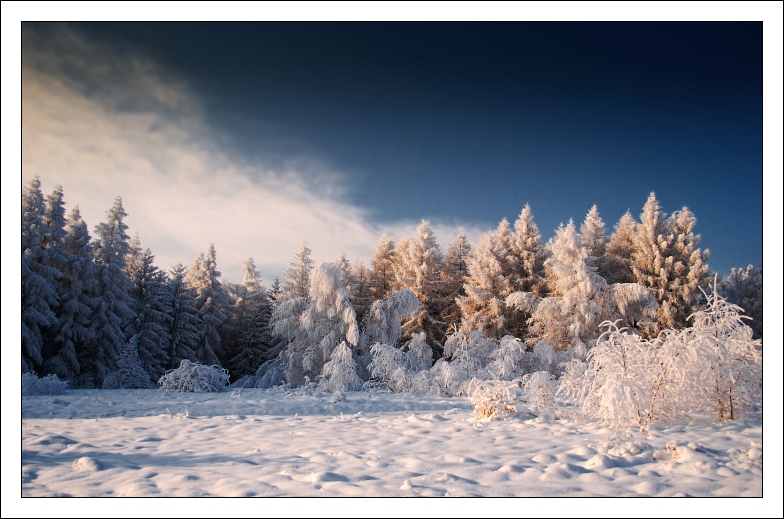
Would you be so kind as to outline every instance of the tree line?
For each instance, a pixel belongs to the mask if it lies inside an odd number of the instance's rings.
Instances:
[[[383,360],[406,354],[413,366],[429,367],[441,359],[449,360],[479,336],[502,345],[505,337],[515,337],[529,354],[544,343],[557,355],[569,352],[584,356],[598,341],[602,321],[617,321],[643,339],[653,339],[664,330],[684,329],[701,301],[701,288],[713,286],[714,274],[707,269],[708,251],[700,249],[695,218],[687,207],[665,216],[652,192],[637,222],[627,211],[609,235],[595,205],[578,228],[572,221],[560,226],[551,240],[544,244],[527,204],[512,226],[506,219],[473,246],[462,230],[444,252],[427,221],[421,221],[414,235],[395,242],[386,234],[380,237],[367,267],[361,260],[349,261],[344,253],[332,263],[316,266],[304,241],[283,276],[266,288],[251,257],[242,266],[243,282],[230,284],[221,277],[213,244],[187,267],[177,263],[169,272],[157,268],[152,251],[130,236],[120,196],[91,236],[77,206],[67,216],[61,186],[44,198],[38,177],[22,189],[22,371],[56,375],[77,387],[148,387],[184,360],[228,368],[232,381],[260,387],[284,381],[297,386],[323,376],[344,376],[337,359],[362,358],[353,374],[364,381],[383,371]],[[743,307],[757,336],[762,334],[762,266],[737,269],[717,286],[728,301]]]

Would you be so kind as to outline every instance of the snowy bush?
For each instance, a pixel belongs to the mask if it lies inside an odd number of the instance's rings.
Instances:
[[[535,413],[541,416],[546,415],[551,415],[555,408],[555,394],[557,389],[557,385],[552,374],[548,371],[537,371],[537,372],[526,374],[520,379],[521,383],[524,400]]]
[[[106,376],[103,385],[103,389],[124,389],[147,388],[151,387],[150,376],[142,367],[138,351],[138,335],[134,335],[123,347],[118,358],[118,370]]]
[[[49,395],[60,394],[67,388],[68,382],[60,380],[57,375],[51,374],[41,378],[34,372],[22,373],[22,395]]]
[[[470,403],[474,406],[476,420],[486,420],[503,419],[516,411],[517,396],[519,386],[518,381],[505,381],[472,379],[467,386],[467,396]]]
[[[264,389],[279,386],[285,383],[285,374],[283,366],[283,359],[279,357],[264,363],[259,367],[254,375],[247,375],[234,382],[230,387],[237,388],[255,388]]]
[[[344,340],[335,349],[325,365],[319,378],[319,389],[326,392],[330,392],[343,393],[347,391],[354,391],[360,389],[362,385],[362,381],[357,373],[357,365],[353,357],[353,353]]]
[[[158,383],[162,389],[171,389],[181,392],[220,392],[225,390],[228,385],[229,377],[229,371],[217,365],[207,366],[184,359],[178,368],[168,371],[159,379]]]

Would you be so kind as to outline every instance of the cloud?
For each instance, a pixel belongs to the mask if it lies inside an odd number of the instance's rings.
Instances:
[[[205,123],[204,108],[186,81],[168,74],[159,65],[130,48],[112,47],[103,42],[91,41],[64,25],[47,31],[23,30],[22,97],[22,171],[24,184],[38,174],[47,193],[57,184],[63,185],[68,212],[77,203],[91,230],[103,220],[116,195],[122,197],[131,234],[138,232],[143,246],[152,249],[159,267],[166,270],[179,261],[186,265],[214,242],[220,271],[230,281],[240,281],[240,265],[252,255],[267,284],[285,270],[303,240],[307,240],[316,262],[335,260],[343,250],[349,259],[360,258],[367,264],[380,234],[386,230],[395,238],[412,234],[418,222],[403,219],[388,225],[370,222],[364,210],[344,201],[348,187],[346,177],[314,162],[292,157],[286,169],[276,170],[225,154],[215,143],[221,140]],[[457,233],[458,225],[432,223],[444,249]],[[469,228],[469,238],[478,238],[479,230]]]

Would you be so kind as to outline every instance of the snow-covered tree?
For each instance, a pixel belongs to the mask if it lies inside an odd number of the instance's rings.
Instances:
[[[182,360],[196,361],[196,353],[199,343],[199,329],[201,322],[194,293],[185,281],[187,273],[186,269],[181,263],[177,263],[172,269],[168,278],[169,307],[171,312],[171,318],[169,326],[169,333],[170,337],[167,369],[174,369],[181,364]]]
[[[313,268],[313,262],[310,256],[312,251],[307,245],[307,241],[303,241],[288,269],[284,272],[284,287],[282,295],[284,299],[307,298],[309,293],[311,271]]]
[[[261,276],[252,257],[244,262],[242,267],[243,283],[234,287],[234,293],[235,303],[231,309],[229,321],[234,331],[226,348],[232,353],[229,366],[232,377],[236,379],[255,373],[264,360],[264,353],[271,347],[268,343],[269,311],[266,291],[261,280]]]
[[[372,271],[365,266],[361,259],[358,259],[353,263],[351,277],[353,283],[350,288],[352,301],[352,305],[355,309],[358,321],[362,320],[365,314],[374,300],[372,288]]]
[[[379,240],[373,253],[371,261],[372,273],[372,288],[374,295],[374,300],[379,300],[388,295],[395,290],[396,282],[394,270],[394,261],[395,245],[387,233],[384,233]]]
[[[541,236],[537,226],[534,221],[530,205],[526,203],[514,225],[515,231],[512,250],[517,259],[518,270],[512,281],[511,291],[529,292],[539,297],[545,296],[546,291],[544,264],[547,254],[541,240]]]
[[[531,335],[537,341],[544,340],[552,344],[558,353],[572,347],[586,348],[598,335],[597,330],[601,313],[600,299],[607,283],[586,264],[586,252],[580,245],[573,221],[571,219],[566,226],[561,225],[548,247],[551,255],[545,263],[553,294],[539,302],[531,318]]]
[[[751,319],[746,323],[753,330],[756,337],[762,337],[762,296],[763,292],[762,277],[762,264],[760,263],[756,268],[749,264],[746,269],[738,268],[733,268],[729,277],[720,283],[719,288],[721,293],[726,295],[727,302],[734,304],[743,309],[743,315]]]
[[[633,257],[635,250],[635,237],[637,233],[637,224],[628,210],[615,225],[613,234],[607,242],[606,255],[600,258],[598,264],[598,273],[607,280],[608,284],[621,283],[635,283],[636,279],[631,267]]]
[[[122,198],[117,196],[112,207],[107,212],[107,220],[96,226],[93,245],[95,261],[99,306],[94,314],[97,347],[93,358],[86,359],[88,366],[82,365],[82,371],[94,375],[96,385],[101,386],[105,375],[115,370],[119,353],[126,341],[124,329],[135,316],[129,306],[130,300],[129,291],[131,284],[124,272],[127,266],[126,259],[129,253],[129,237],[126,232],[129,227],[123,222],[127,215],[122,205]]]
[[[56,325],[56,316],[53,310],[57,305],[57,294],[54,282],[60,273],[44,261],[44,250],[42,243],[47,232],[44,222],[45,205],[39,177],[35,177],[22,191],[22,207],[21,218],[22,228],[21,289],[21,312],[22,372],[32,371],[43,362],[42,352],[44,331]]]
[[[580,242],[582,247],[586,252],[587,258],[599,258],[605,255],[607,240],[605,233],[605,225],[599,214],[597,206],[593,205],[587,214],[580,228]]]
[[[154,256],[149,248],[145,248],[135,258],[128,271],[132,285],[130,290],[131,300],[130,306],[135,316],[126,329],[126,334],[135,337],[135,342],[142,368],[148,373],[149,382],[157,381],[165,372],[170,362],[169,355],[171,340],[172,306],[166,276],[154,263]]]
[[[699,293],[699,286],[706,281],[708,270],[706,262],[710,253],[707,250],[703,251],[697,247],[701,237],[692,233],[696,223],[696,219],[689,209],[685,207],[670,216],[665,222],[669,236],[667,241],[669,246],[665,263],[667,271],[666,284],[661,305],[660,323],[668,328],[685,326],[687,317],[696,306]]]
[[[457,303],[461,311],[463,328],[469,331],[478,330],[492,337],[497,337],[505,331],[505,309],[504,298],[511,292],[508,278],[504,276],[501,264],[496,255],[495,236],[492,232],[481,238],[479,245],[473,251],[467,262],[467,274],[464,285],[465,295],[457,298]]]
[[[87,225],[82,218],[78,206],[69,215],[62,240],[66,262],[63,266],[63,277],[58,285],[58,291],[60,303],[57,308],[57,326],[51,332],[48,348],[51,348],[51,354],[47,354],[44,363],[44,370],[65,380],[74,381],[80,373],[80,359],[90,355],[95,345],[95,331],[92,325],[93,313],[97,304],[95,271],[93,250]]]
[[[331,392],[339,392],[354,391],[360,389],[362,385],[362,381],[358,374],[358,367],[352,350],[343,340],[334,350],[330,356],[328,361],[324,364],[322,372],[319,376],[319,387],[322,391]]]
[[[221,365],[220,359],[224,356],[221,340],[220,330],[227,317],[226,309],[228,305],[228,301],[225,289],[219,278],[221,274],[217,269],[216,255],[214,244],[211,244],[207,254],[202,253],[195,259],[188,272],[185,280],[189,287],[193,290],[201,324],[199,330],[199,342],[195,351],[197,359],[204,364]]]
[[[351,305],[349,291],[341,282],[341,269],[333,263],[320,265],[311,272],[309,298],[300,297],[287,299],[273,311],[273,320],[276,332],[286,340],[287,344],[282,353],[285,363],[286,380],[293,385],[302,385],[308,380],[315,380],[338,345],[344,341],[355,347],[359,340],[359,330],[354,309]]]
[[[104,380],[103,387],[110,389],[124,389],[147,388],[151,386],[150,375],[142,366],[142,362],[140,358],[138,344],[138,335],[133,335],[129,341],[124,345],[121,351],[117,363],[119,368],[114,372],[107,375]]]
[[[401,240],[395,250],[395,257],[394,267],[397,283],[400,288],[409,288],[421,303],[419,311],[403,325],[403,338],[410,340],[411,334],[424,331],[432,348],[440,354],[446,331],[441,316],[446,305],[442,294],[441,273],[444,267],[443,255],[428,221],[423,220],[416,229],[416,234],[413,238],[407,237]]]
[[[700,352],[700,358],[709,365],[694,372],[697,378],[697,390],[706,395],[709,408],[719,420],[734,420],[749,413],[756,404],[760,403],[762,395],[762,366],[761,341],[752,340],[753,331],[744,322],[741,308],[726,301],[717,291],[717,281],[714,281],[712,294],[706,294],[707,303],[705,307],[689,317],[693,322],[692,330],[685,330],[684,333],[692,332],[691,341]]]
[[[282,294],[283,289],[280,280],[280,278],[276,276],[273,281],[267,294],[269,304],[271,308],[275,308]]]
[[[469,271],[467,264],[471,254],[471,248],[465,230],[461,228],[456,237],[448,248],[444,263],[444,270],[442,274],[442,292],[446,304],[442,316],[446,330],[452,330],[460,325],[462,314],[456,298],[465,296],[464,283]]]

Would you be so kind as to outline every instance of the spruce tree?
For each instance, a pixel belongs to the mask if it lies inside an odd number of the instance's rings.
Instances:
[[[185,281],[187,270],[181,263],[176,263],[170,273],[168,283],[168,294],[171,319],[169,323],[169,333],[170,337],[167,369],[176,369],[180,364],[182,360],[188,360],[194,362],[198,360],[195,352],[198,348],[200,338],[199,333],[201,322],[194,293]]]
[[[199,330],[199,341],[195,352],[197,358],[202,364],[211,365],[222,365],[221,360],[225,353],[222,347],[220,330],[227,317],[226,309],[228,305],[228,301],[226,291],[219,278],[221,274],[217,269],[216,255],[214,245],[211,244],[207,254],[201,253],[194,261],[186,277],[186,283],[194,291],[196,306],[201,322]]]

